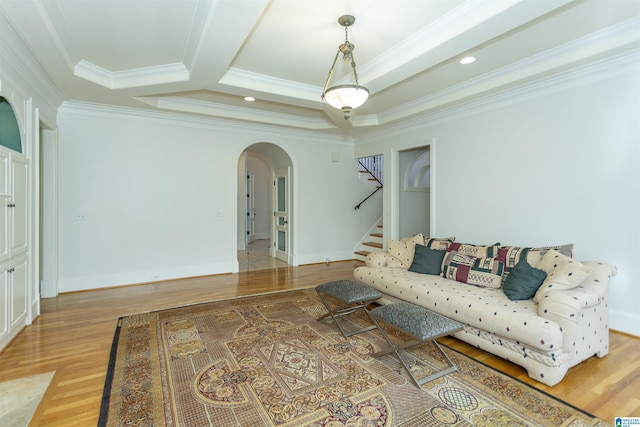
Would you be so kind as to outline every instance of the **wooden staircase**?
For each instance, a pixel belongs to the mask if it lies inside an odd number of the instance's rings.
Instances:
[[[383,172],[383,156],[380,154],[358,159],[358,169],[361,174],[366,174],[368,180],[372,182],[375,188],[366,198],[356,205],[354,209],[358,210],[365,202],[383,188],[383,182],[382,178]],[[383,247],[382,219],[379,219],[378,223],[370,229],[370,233],[361,240],[355,251],[355,260],[361,264],[364,264],[368,255],[372,252],[381,251]]]
[[[360,244],[359,250],[355,251],[355,259],[360,262],[364,265],[367,256],[372,252],[381,251],[383,248],[383,240],[382,225],[378,223],[377,230],[369,234],[370,240],[365,241]]]

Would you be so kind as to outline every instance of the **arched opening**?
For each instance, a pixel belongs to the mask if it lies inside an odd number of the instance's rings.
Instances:
[[[426,236],[430,235],[430,226],[431,154],[429,145],[405,151],[399,152],[399,169],[400,175],[398,192],[399,196],[399,233],[400,237],[410,236],[421,232]]]
[[[292,263],[293,255],[292,241],[293,233],[292,191],[293,185],[292,175],[293,165],[288,153],[275,144],[263,142],[254,144],[246,148],[238,159],[237,238],[239,272],[285,267]]]

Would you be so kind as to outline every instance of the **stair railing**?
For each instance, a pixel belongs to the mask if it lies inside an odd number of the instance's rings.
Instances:
[[[358,210],[364,202],[365,202],[370,198],[376,193],[383,188],[382,178],[383,166],[383,155],[375,155],[367,157],[358,159],[358,162],[363,171],[367,172],[377,183],[376,185],[376,189],[364,199],[353,208],[356,210]]]

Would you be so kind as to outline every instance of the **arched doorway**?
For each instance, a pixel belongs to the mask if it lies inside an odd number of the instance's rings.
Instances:
[[[292,237],[293,228],[292,195],[293,182],[292,177],[293,165],[288,153],[275,144],[263,142],[254,144],[246,148],[238,159],[237,226],[238,265],[240,272],[283,267],[291,264],[293,258]]]
[[[399,176],[398,183],[398,201],[399,237],[405,237],[421,233],[427,236],[431,235],[430,225],[431,199],[431,155],[430,146],[425,146],[399,152],[398,165]]]

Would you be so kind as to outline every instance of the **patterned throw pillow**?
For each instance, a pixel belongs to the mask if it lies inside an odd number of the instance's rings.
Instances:
[[[424,244],[427,248],[437,250],[446,250],[451,243],[455,241],[455,237],[451,237],[447,238],[425,238],[425,242]]]
[[[405,238],[399,241],[391,240],[388,241],[388,250],[387,267],[398,267],[408,269],[411,265],[413,261],[415,248],[416,244],[424,245],[424,237],[421,233],[414,236]]]
[[[588,276],[590,269],[579,262],[552,249],[547,251],[540,261],[536,266],[536,268],[543,271],[548,275],[534,296],[534,301],[538,302],[548,293],[552,291],[559,290],[571,289],[579,285]]]
[[[500,288],[502,279],[502,275],[504,268],[504,263],[493,258],[480,258],[458,253],[457,251],[447,252],[443,262],[442,276],[449,279],[482,287],[493,288]]]
[[[447,248],[447,252],[451,252],[456,251],[461,254],[468,255],[473,257],[482,258],[494,258],[497,254],[500,246],[499,242],[494,245],[487,246],[468,244],[453,242]]]
[[[505,246],[500,247],[497,254],[496,259],[500,261],[504,262],[505,270],[503,276],[503,284],[509,274],[510,270],[522,260],[526,260],[531,266],[537,267],[538,262],[541,260],[545,253],[552,249],[556,250],[562,254],[569,257],[573,257],[573,244],[532,248],[527,247]]]

